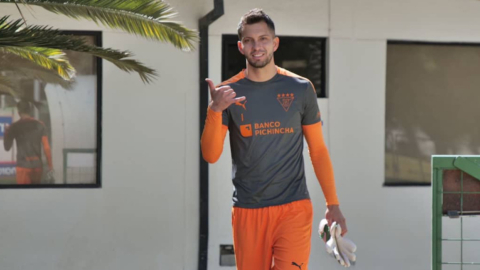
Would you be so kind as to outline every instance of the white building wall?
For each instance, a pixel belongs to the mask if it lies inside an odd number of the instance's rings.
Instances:
[[[0,190],[0,235],[1,269],[193,269],[197,269],[198,249],[198,160],[199,154],[198,91],[198,57],[198,53],[184,53],[169,45],[148,41],[116,31],[106,30],[104,34],[104,46],[132,50],[139,60],[156,69],[161,75],[154,84],[144,85],[136,75],[128,75],[104,61],[103,86],[103,156],[101,189],[60,189]],[[386,40],[460,41],[479,42],[480,2],[473,0],[452,1],[448,0],[381,0],[235,1],[225,0],[225,15],[210,27],[209,67],[210,77],[220,83],[221,33],[234,34],[241,15],[253,7],[262,7],[275,19],[278,35],[316,36],[329,38],[328,77],[329,98],[319,101],[325,123],[325,131],[334,166],[341,206],[349,224],[349,237],[359,245],[357,269],[430,269],[430,219],[431,199],[429,187],[383,188]],[[210,233],[208,270],[230,268],[219,268],[219,244],[231,244],[230,214],[231,186],[231,163],[227,140],[224,153],[218,163],[210,166]],[[34,8],[36,20],[27,12],[23,12],[30,24],[48,24],[67,30],[90,30],[99,29],[92,23],[84,21],[79,22]],[[174,0],[169,1],[181,14],[179,19],[191,28],[197,28],[198,19],[213,8],[213,1]],[[340,267],[325,252],[315,233],[312,237],[311,269],[334,269]],[[306,154],[307,176],[315,212],[314,225],[318,224],[325,210],[322,195]],[[13,19],[19,17],[15,6],[1,4],[0,15],[11,14]]]
[[[12,270],[21,269],[69,270],[82,269],[195,269],[197,265],[198,243],[198,166],[199,149],[198,98],[198,49],[191,53],[182,52],[170,45],[146,40],[114,30],[103,30],[103,46],[132,51],[137,59],[158,71],[159,77],[153,84],[145,85],[136,74],[129,75],[104,60],[103,70],[103,124],[102,189],[44,189],[0,190],[0,231],[0,252],[2,256],[0,268]],[[84,20],[78,21],[34,8],[34,19],[27,9],[20,5],[29,24],[47,24],[63,30],[98,30],[97,25]],[[198,18],[210,10],[196,1],[169,1],[181,15],[178,19],[190,28],[198,29]],[[20,17],[14,5],[0,4],[0,16],[9,14],[13,20]]]

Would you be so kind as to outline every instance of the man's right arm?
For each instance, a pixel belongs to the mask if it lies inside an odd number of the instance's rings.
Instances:
[[[211,96],[212,100],[209,107],[208,106],[207,116],[203,133],[201,139],[201,146],[202,154],[205,160],[210,163],[215,163],[222,154],[224,141],[228,128],[227,126],[222,124],[222,117],[223,111],[227,109],[233,103],[245,100],[245,97],[236,97],[235,91],[228,85],[216,87],[212,81],[207,78],[206,80],[209,86]]]
[[[6,128],[4,136],[4,147],[5,151],[9,151],[11,148],[13,144],[14,138],[11,126]]]
[[[201,147],[203,158],[209,163],[215,163],[220,157],[223,150],[224,141],[228,128],[228,127],[222,124],[222,112],[215,111],[209,106],[207,113],[207,117],[205,122],[205,126],[202,134],[201,141]]]

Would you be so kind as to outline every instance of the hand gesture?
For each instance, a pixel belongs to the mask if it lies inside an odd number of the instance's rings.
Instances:
[[[243,101],[245,98],[244,96],[240,97],[236,97],[236,93],[234,91],[231,87],[227,85],[216,88],[212,80],[208,78],[206,80],[209,85],[210,92],[212,100],[210,104],[211,109],[217,112],[221,112],[229,107],[231,104]]]

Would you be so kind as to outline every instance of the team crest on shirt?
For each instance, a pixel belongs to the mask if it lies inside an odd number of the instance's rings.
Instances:
[[[279,94],[277,95],[277,99],[286,112],[288,111],[290,107],[293,102],[294,98],[294,94],[292,93],[286,93],[288,94],[282,93],[284,94]]]

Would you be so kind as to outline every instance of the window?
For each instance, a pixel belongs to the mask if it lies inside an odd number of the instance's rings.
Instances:
[[[480,114],[480,107],[477,103],[480,99],[480,45],[468,44],[445,44],[423,43],[389,42],[387,48],[386,110],[385,159],[385,185],[430,185],[431,179],[431,169],[430,165],[431,155],[471,155],[480,154],[480,126],[477,119]]]
[[[0,92],[0,188],[63,187],[100,187],[101,137],[101,83],[102,75],[101,60],[87,54],[66,51],[68,58],[77,71],[75,81],[70,84],[51,72],[13,55],[7,54],[0,55],[0,72],[8,78],[14,87],[14,93]],[[63,33],[83,37],[89,44],[101,46],[101,32],[68,31]],[[47,155],[49,148],[51,155]]]
[[[325,80],[326,54],[325,50],[326,46],[326,38],[304,37],[279,36],[280,40],[280,46],[274,54],[275,64],[301,76],[308,78],[313,84],[317,92],[317,97],[322,98],[327,97]],[[238,35],[223,35],[222,46],[223,53],[222,60],[222,81],[229,79],[246,67],[245,57],[239,51],[237,45]]]

